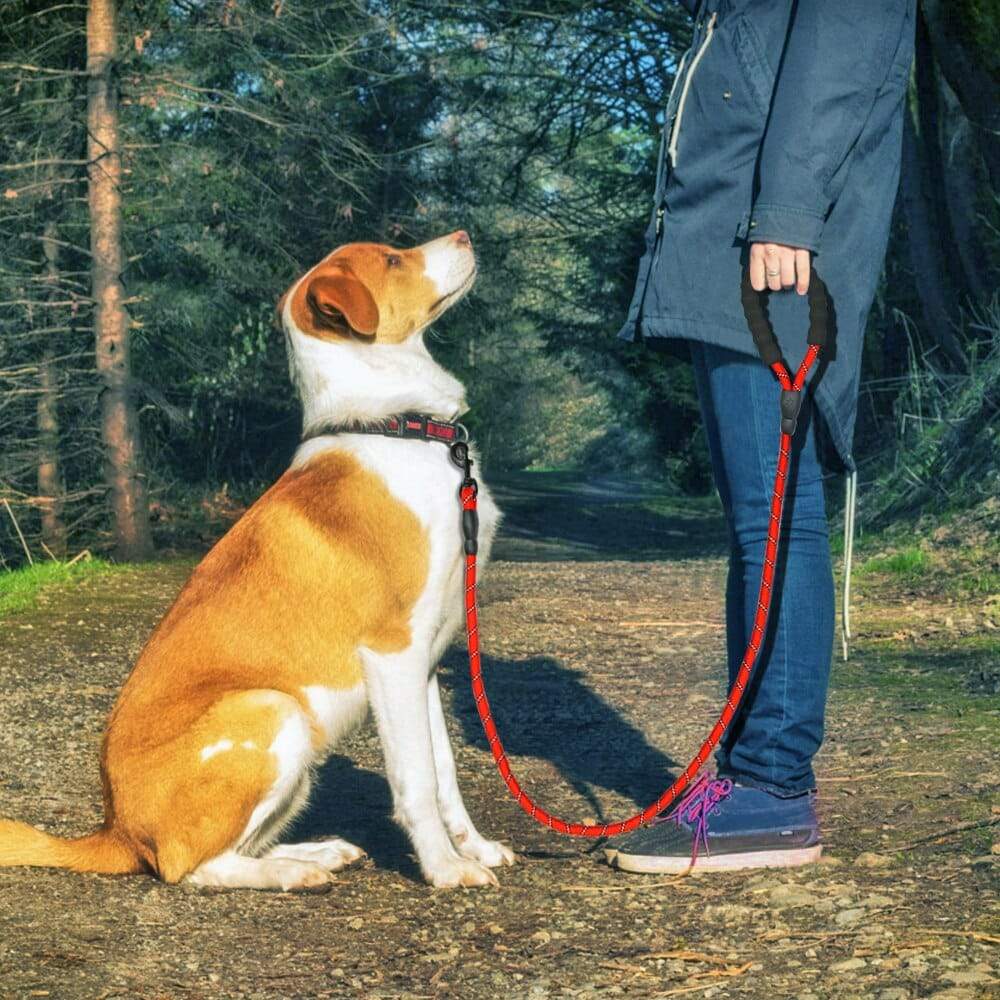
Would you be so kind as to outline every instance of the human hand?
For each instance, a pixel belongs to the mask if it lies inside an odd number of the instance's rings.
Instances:
[[[809,286],[811,259],[809,250],[772,243],[753,243],[750,248],[749,261],[750,284],[755,290],[762,291],[766,287],[775,291],[795,286],[798,295],[806,295]]]

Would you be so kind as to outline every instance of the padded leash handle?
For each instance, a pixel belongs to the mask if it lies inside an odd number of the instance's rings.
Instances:
[[[746,322],[762,360],[769,368],[778,363],[784,363],[780,347],[776,338],[767,312],[766,303],[770,290],[766,289],[759,292],[753,288],[750,282],[749,267],[743,270],[741,285],[741,301]],[[829,297],[826,285],[812,267],[807,295],[810,321],[807,342],[822,349],[826,345],[829,326]]]
[[[798,416],[802,406],[805,377],[827,340],[830,316],[829,294],[825,284],[813,268],[807,293],[810,323],[807,338],[808,348],[804,359],[796,375],[792,375],[784,359],[767,312],[766,303],[770,290],[755,291],[750,282],[749,267],[742,272],[741,287],[741,302],[748,327],[762,360],[775,374],[782,388],[780,402],[782,433],[792,436],[796,433]]]

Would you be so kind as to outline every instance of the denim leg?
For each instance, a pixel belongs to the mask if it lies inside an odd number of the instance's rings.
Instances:
[[[729,729],[717,758],[720,772],[780,793],[793,794],[816,787],[811,762],[823,739],[824,715],[834,632],[834,595],[822,477],[809,399],[805,401],[793,447],[776,579],[767,633],[742,710]],[[729,527],[731,550],[726,593],[728,662],[730,685],[737,671],[752,627],[759,587],[777,459],[780,388],[772,373],[759,362],[735,351],[697,343],[692,348],[696,381],[717,485]]]

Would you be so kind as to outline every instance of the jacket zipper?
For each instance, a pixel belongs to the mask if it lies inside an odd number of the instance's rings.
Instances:
[[[660,186],[662,181],[661,174],[665,157],[667,156],[666,147],[669,141],[667,133],[668,126],[672,128],[672,122],[668,123],[665,122],[657,171],[656,236],[660,235],[664,214]],[[670,108],[676,89],[684,75],[685,68],[690,50],[684,53],[678,67],[666,103],[665,108]]]
[[[684,110],[692,78],[714,34],[717,13],[713,12],[708,22],[704,39],[698,49],[686,75],[672,126],[667,152],[672,167],[676,167],[677,157],[677,143]]]

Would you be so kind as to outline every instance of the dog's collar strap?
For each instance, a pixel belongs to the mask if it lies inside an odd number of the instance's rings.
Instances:
[[[390,437],[417,440],[434,441],[450,445],[459,442],[469,441],[468,429],[461,423],[438,420],[425,414],[407,413],[382,420],[332,426],[322,426],[303,435],[302,443],[323,436],[349,433],[354,434],[369,434]]]

